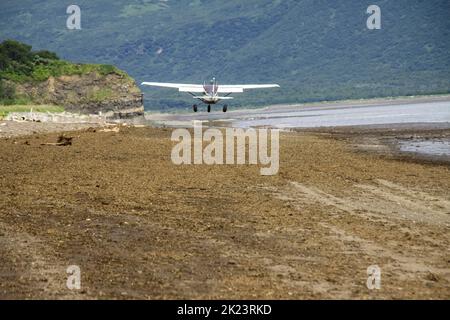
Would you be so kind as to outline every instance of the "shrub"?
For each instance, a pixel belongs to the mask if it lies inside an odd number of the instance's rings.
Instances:
[[[0,80],[0,99],[3,100],[9,100],[14,99],[15,95],[15,87],[11,84],[9,84],[4,81]]]
[[[127,75],[112,65],[82,64],[76,64],[61,60],[55,53],[45,50],[35,52],[31,51],[32,47],[13,40],[7,40],[0,44],[0,78],[8,79],[14,82],[37,81],[45,81],[51,76],[57,77],[63,75],[81,75],[93,72],[103,75],[114,74]]]
[[[56,54],[56,53],[48,51],[49,50],[42,50],[40,51],[34,52],[34,55],[44,59],[53,60],[59,60],[59,58]]]

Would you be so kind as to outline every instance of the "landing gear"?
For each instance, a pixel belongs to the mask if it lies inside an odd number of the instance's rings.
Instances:
[[[210,113],[211,111],[211,105],[208,105],[207,112]]]
[[[194,104],[193,107],[193,111],[196,112],[198,111],[197,105]]]
[[[223,106],[223,111],[224,113],[228,111],[227,110],[228,106],[226,105]]]

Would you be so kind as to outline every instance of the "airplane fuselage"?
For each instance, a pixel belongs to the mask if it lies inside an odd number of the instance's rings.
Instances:
[[[207,96],[205,95],[204,97],[200,98],[201,101],[206,104],[216,104],[220,102],[220,98]]]
[[[221,98],[218,94],[219,85],[217,83],[215,79],[211,79],[213,80],[208,84],[204,83],[203,87],[204,91],[204,95],[197,98],[203,102],[203,103],[208,104],[215,104],[219,102],[220,102]]]

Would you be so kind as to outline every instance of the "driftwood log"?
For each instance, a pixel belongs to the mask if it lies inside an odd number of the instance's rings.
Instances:
[[[73,137],[66,137],[63,135],[62,135],[58,137],[57,143],[44,143],[40,145],[60,146],[68,146],[72,145],[72,143]]]

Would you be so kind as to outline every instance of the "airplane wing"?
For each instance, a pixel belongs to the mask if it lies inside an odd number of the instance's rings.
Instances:
[[[219,83],[217,93],[241,93],[245,91],[243,90],[256,89],[278,88],[281,87],[277,84],[270,84],[248,85],[220,85]],[[179,90],[179,92],[188,92],[203,93],[204,89],[203,85],[193,84],[183,84],[171,83],[149,82],[143,82],[142,85],[146,85],[151,86],[169,88],[174,88]]]
[[[241,93],[245,91],[243,90],[256,89],[278,88],[281,87],[277,84],[261,84],[257,85],[219,85],[218,92],[219,93]]]
[[[179,92],[190,92],[203,93],[204,91],[203,85],[189,84],[183,84],[169,83],[149,82],[143,82],[142,85],[143,85],[168,88],[174,88],[179,90]]]

